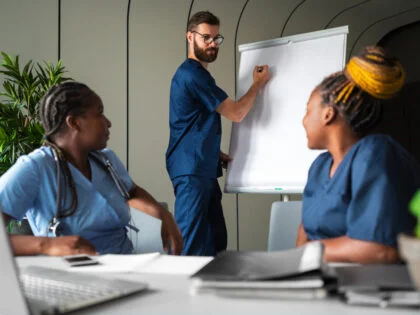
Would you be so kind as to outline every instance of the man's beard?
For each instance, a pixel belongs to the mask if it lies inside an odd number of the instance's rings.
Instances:
[[[194,42],[194,53],[196,58],[202,62],[210,63],[216,60],[217,59],[218,51],[219,49],[216,47],[211,47],[206,49],[202,49],[197,45],[195,39]],[[208,51],[214,51],[214,54],[210,55],[207,54]]]

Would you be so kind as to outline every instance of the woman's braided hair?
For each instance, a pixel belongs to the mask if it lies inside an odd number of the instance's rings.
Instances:
[[[49,146],[58,160],[60,167],[63,171],[64,175],[64,187],[70,186],[71,198],[71,202],[70,206],[60,212],[59,216],[64,217],[72,215],[77,209],[78,205],[78,199],[74,181],[65,156],[61,149],[54,143],[54,136],[60,133],[66,126],[65,122],[67,115],[81,116],[89,107],[87,100],[93,93],[87,85],[72,81],[68,81],[54,86],[53,85],[40,102],[40,112],[41,120],[45,130],[43,146]],[[66,189],[64,189],[63,200],[57,200],[57,205],[61,205],[61,203],[66,203]]]
[[[373,129],[379,122],[382,112],[382,107],[381,100],[392,98],[402,87],[404,83],[405,75],[403,68],[397,59],[387,56],[384,50],[379,47],[374,46],[365,48],[361,55],[351,58],[351,59],[344,70],[333,74],[326,78],[319,84],[317,88],[320,93],[324,103],[335,108],[342,116],[353,131],[361,137]]]

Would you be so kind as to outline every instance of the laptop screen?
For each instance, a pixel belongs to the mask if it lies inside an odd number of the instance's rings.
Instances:
[[[23,294],[18,276],[18,269],[15,263],[14,256],[12,252],[2,212],[0,211],[0,263],[1,268],[0,277],[1,292],[7,292],[7,299],[5,294],[0,303],[0,315],[17,314],[29,314],[29,308]]]

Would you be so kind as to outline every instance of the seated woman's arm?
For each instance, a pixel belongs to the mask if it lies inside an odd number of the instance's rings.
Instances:
[[[171,213],[165,209],[146,191],[140,187],[133,183],[133,187],[130,191],[131,198],[127,202],[129,206],[137,209],[143,212],[161,220],[162,222],[162,228],[161,232],[162,240],[163,247],[166,252],[167,248],[169,240],[170,242],[173,253],[177,255],[181,254],[183,246],[183,240],[181,234],[177,225]]]
[[[96,251],[94,247],[91,243],[79,236],[74,235],[72,236],[64,236],[55,238],[45,237],[39,237],[27,235],[9,235],[11,245],[14,255],[20,256],[21,255],[37,255],[41,254],[53,256],[62,256],[78,254],[96,255]],[[7,225],[11,218],[8,214],[3,213],[4,220]]]
[[[397,249],[393,247],[373,242],[353,239],[345,236],[334,238],[320,240],[325,246],[325,260],[329,262],[339,262],[360,263],[364,264],[373,263],[393,263],[397,262],[399,258]]]
[[[373,242],[353,239],[345,236],[334,238],[321,240],[325,247],[325,260],[329,262],[338,262],[361,263],[365,264],[372,263],[393,263],[399,260],[397,249],[393,247]],[[310,241],[307,236],[302,223],[299,225],[296,243],[297,247],[304,245]]]

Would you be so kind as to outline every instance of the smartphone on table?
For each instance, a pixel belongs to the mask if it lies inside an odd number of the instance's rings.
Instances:
[[[100,264],[98,260],[95,258],[91,256],[84,254],[77,254],[79,255],[75,255],[65,256],[63,257],[64,261],[71,267],[84,266],[96,265]]]

